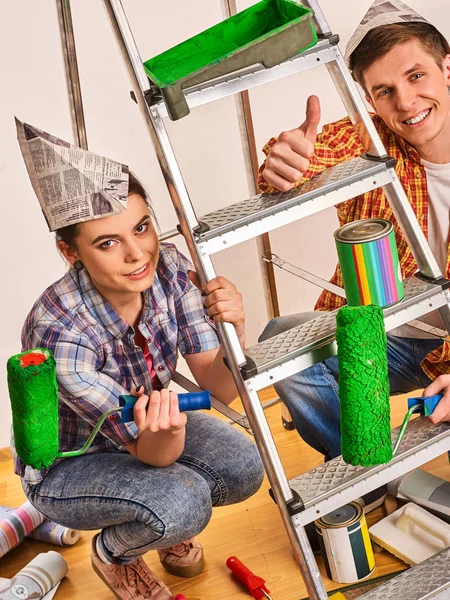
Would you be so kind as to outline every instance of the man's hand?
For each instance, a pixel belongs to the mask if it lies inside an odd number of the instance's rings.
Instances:
[[[306,118],[302,125],[295,129],[281,133],[277,141],[271,149],[262,174],[266,181],[281,191],[288,191],[294,187],[296,182],[300,180],[309,167],[311,159],[314,155],[314,147],[316,140],[318,127],[321,115],[320,102],[317,96],[310,96],[307,101],[306,112]]]
[[[441,393],[443,394],[443,398],[439,402],[429,419],[434,425],[443,422],[450,421],[450,374],[446,374],[440,376],[424,390],[423,397],[429,397]]]

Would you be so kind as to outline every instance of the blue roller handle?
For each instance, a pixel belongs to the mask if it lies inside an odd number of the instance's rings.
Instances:
[[[205,409],[210,411],[211,407],[210,393],[208,389],[200,392],[184,393],[178,394],[179,410],[182,412]],[[130,395],[119,395],[119,403],[122,408],[122,420],[124,423],[129,422],[134,420],[134,407],[138,398]]]
[[[427,397],[422,397],[408,398],[408,409],[415,405],[420,405],[420,407],[414,411],[414,413],[423,415],[427,417],[431,415],[443,396],[442,394],[438,394],[433,396]]]

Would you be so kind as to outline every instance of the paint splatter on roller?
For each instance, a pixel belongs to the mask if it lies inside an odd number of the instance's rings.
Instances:
[[[111,409],[103,414],[83,447],[78,450],[67,452],[58,452],[58,395],[55,359],[49,350],[42,348],[35,349],[12,356],[7,363],[7,376],[13,419],[14,442],[17,453],[24,463],[38,469],[49,467],[56,458],[65,458],[79,456],[89,448],[106,418],[115,412],[122,411],[123,422],[133,421],[133,408],[137,400],[134,396],[124,395],[119,397],[120,406]],[[211,408],[210,395],[209,391],[205,391],[178,395],[180,410],[185,411]]]
[[[370,466],[389,462],[393,457],[390,424],[390,391],[387,360],[387,347],[383,312],[381,307],[370,305],[354,307],[345,306],[340,309],[337,315],[337,323],[336,338],[338,346],[339,381],[339,394],[341,409],[341,435],[342,455],[345,462],[353,465]]]

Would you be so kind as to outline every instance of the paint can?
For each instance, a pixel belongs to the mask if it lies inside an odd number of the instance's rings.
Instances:
[[[372,573],[375,567],[375,561],[363,508],[358,502],[352,502],[315,521],[316,529],[328,577],[337,583],[353,583],[366,578]]]
[[[404,298],[404,290],[393,225],[390,221],[382,219],[366,219],[346,224],[334,233],[348,306],[358,306],[372,304],[377,305],[383,308],[395,304]]]

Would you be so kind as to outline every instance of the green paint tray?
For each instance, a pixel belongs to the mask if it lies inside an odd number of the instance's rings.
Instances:
[[[311,10],[292,0],[262,0],[256,4],[145,62],[144,67],[148,76],[161,90],[170,118],[175,121],[189,114],[189,108],[183,93],[183,88],[194,86],[260,62],[267,68],[275,66],[317,43],[317,36],[313,23],[313,14]]]

